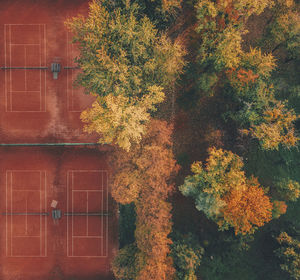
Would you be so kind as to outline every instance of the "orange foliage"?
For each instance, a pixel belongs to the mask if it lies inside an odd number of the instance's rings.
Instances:
[[[259,76],[258,74],[254,74],[252,70],[238,69],[238,70],[234,68],[227,70],[226,73],[228,78],[231,82],[233,84],[238,88],[241,89],[246,85],[249,85],[250,81],[251,83],[255,83],[256,79],[260,77]]]
[[[224,17],[221,17],[217,18],[218,27],[219,26],[220,26],[222,30],[223,29],[224,29],[226,25]]]
[[[241,158],[237,155],[229,151],[212,147],[208,150],[209,156],[204,166],[202,162],[194,162],[191,167],[191,171],[195,174],[186,178],[184,184],[178,188],[185,196],[194,197],[197,210],[205,212],[206,216],[214,221],[218,224],[220,230],[225,230],[233,226],[236,234],[244,234],[253,233],[257,227],[261,226],[272,219],[272,210],[273,206],[269,198],[265,193],[263,187],[260,186],[256,177],[247,178],[243,170],[244,164]]]
[[[135,234],[137,246],[140,251],[139,258],[139,263],[142,263],[138,276],[138,280],[163,280],[172,279],[174,272],[171,258],[168,256],[170,252],[169,246],[172,242],[168,237],[172,229],[171,216],[171,204],[166,201],[173,187],[169,182],[170,177],[177,172],[178,168],[172,152],[172,144],[171,139],[172,127],[168,126],[166,122],[157,120],[151,120],[147,133],[139,145],[135,145],[128,154],[123,150],[117,150],[112,158],[115,171],[112,187],[112,196],[119,202],[124,203],[135,202],[137,217]]]
[[[273,217],[275,218],[279,218],[281,215],[286,213],[287,207],[286,203],[283,201],[279,201],[275,200],[274,202],[273,200]]]
[[[224,216],[224,221],[234,226],[236,235],[238,233],[245,234],[254,232],[255,226],[259,227],[270,221],[272,217],[272,204],[268,196],[264,193],[263,189],[259,187],[257,180],[252,178],[248,184],[239,188],[235,188],[224,197],[225,202],[226,200],[226,205],[222,211]]]
[[[249,70],[247,71],[243,69],[239,69],[237,74],[237,78],[239,79],[242,84],[247,84],[251,81],[253,84],[255,81],[259,76],[260,75],[254,74],[252,70]]]
[[[230,3],[229,2],[225,9],[225,13],[227,14],[230,21],[234,23],[237,23],[239,18],[239,14],[237,10],[234,8],[233,1],[229,1]]]

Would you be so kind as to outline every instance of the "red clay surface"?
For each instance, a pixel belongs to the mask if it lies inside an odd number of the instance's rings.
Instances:
[[[92,104],[94,98],[84,94],[82,89],[74,88],[73,83],[78,70],[74,69],[67,69],[63,67],[75,67],[74,58],[78,54],[78,50],[71,42],[72,36],[64,26],[64,21],[68,18],[80,14],[86,14],[88,9],[88,0],[69,0],[61,1],[45,0],[41,1],[31,0],[1,0],[0,5],[0,67],[48,67],[48,69],[12,69],[0,70],[0,138],[2,143],[39,142],[96,142],[97,138],[95,135],[89,135],[82,133],[82,124],[79,118],[81,111]],[[61,63],[61,71],[58,75],[58,79],[54,80],[50,67],[53,62]]]
[[[79,280],[112,279],[110,272],[110,263],[118,246],[116,206],[110,197],[108,180],[109,174],[105,153],[94,148],[32,147],[0,147],[0,246],[0,280]],[[96,142],[97,136],[82,133],[82,124],[79,118],[81,111],[91,105],[93,98],[84,94],[82,89],[74,88],[73,83],[78,70],[69,68],[75,67],[74,58],[79,52],[71,42],[72,35],[66,30],[64,23],[66,19],[79,13],[86,14],[88,9],[88,1],[84,0],[1,0],[0,5],[0,59],[0,67],[11,68],[0,71],[0,143],[9,143]],[[62,218],[54,223],[51,213],[51,203],[54,199],[58,202],[57,208],[62,211]],[[50,69],[52,62],[61,63],[61,71],[55,81]],[[72,213],[104,213],[110,216],[79,216],[65,215]],[[10,69],[16,68],[49,68],[47,69]]]
[[[110,171],[106,163],[106,157],[105,153],[92,149],[53,147],[31,148],[25,147],[20,148],[11,147],[7,148],[0,148],[0,200],[1,204],[0,229],[0,280],[78,280],[113,279],[109,271],[112,258],[117,249],[117,219],[116,208],[109,194],[108,178]],[[57,221],[53,220],[51,213],[51,205],[52,200],[58,201],[57,208],[62,211],[62,218]],[[65,216],[65,213],[108,213],[110,216]],[[48,215],[29,215],[34,213],[48,213]],[[17,215],[4,215],[12,212]]]

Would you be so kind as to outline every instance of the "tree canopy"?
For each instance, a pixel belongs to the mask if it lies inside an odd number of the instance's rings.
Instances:
[[[173,42],[164,34],[159,33],[152,22],[146,16],[140,17],[137,5],[127,2],[123,8],[117,7],[112,11],[110,10],[109,1],[94,1],[90,3],[89,14],[86,18],[81,16],[73,18],[67,21],[67,26],[74,36],[72,42],[77,43],[80,53],[76,60],[81,71],[77,78],[77,83],[85,88],[86,92],[98,97],[92,107],[82,113],[82,120],[86,123],[85,130],[89,132],[96,132],[100,135],[99,143],[117,144],[128,151],[132,143],[138,143],[145,132],[146,124],[150,119],[150,113],[156,110],[156,105],[162,102],[165,97],[165,89],[174,83],[175,79],[181,71],[184,64],[183,56],[186,53],[178,41]]]
[[[291,277],[292,278],[297,280],[300,279],[300,241],[297,239],[290,236],[285,232],[281,232],[279,236],[277,238],[278,243],[280,244],[280,248],[276,250],[276,255],[280,258],[283,263],[280,264],[281,269],[287,272]]]
[[[255,177],[247,178],[243,170],[243,163],[240,157],[229,151],[225,151],[221,149],[210,148],[207,162],[204,167],[201,161],[193,163],[191,169],[194,174],[186,177],[184,184],[179,187],[180,191],[186,196],[194,197],[197,210],[204,212],[208,217],[217,223],[220,229],[226,229],[230,226],[234,228],[236,234],[240,234],[253,233],[256,228],[271,220],[273,206],[269,197],[265,194],[265,190],[260,185]]]
[[[112,185],[112,195],[117,202],[126,204],[131,202],[135,203],[137,217],[135,235],[138,252],[136,256],[137,260],[138,271],[134,279],[145,280],[151,279],[155,280],[168,279],[172,279],[174,274],[174,270],[171,257],[169,257],[171,240],[168,236],[170,234],[172,226],[171,219],[171,205],[167,200],[168,196],[173,190],[173,186],[170,182],[170,178],[177,172],[178,168],[172,152],[172,144],[171,139],[172,127],[168,126],[166,122],[152,119],[147,128],[147,132],[140,143],[133,146],[130,153],[120,149],[115,152],[112,158],[114,169],[114,173]],[[116,266],[114,270],[119,271],[122,269]]]
[[[242,47],[244,34],[248,32],[245,24],[250,16],[261,14],[267,8],[275,8],[280,5],[268,0],[256,1],[216,1],[206,0],[197,2],[195,6],[197,21],[195,27],[197,42],[195,43],[197,50],[197,63],[202,70],[197,86],[203,91],[213,95],[211,89],[217,82],[224,87],[220,89],[226,95],[230,95],[233,109],[226,112],[225,117],[236,120],[242,132],[251,137],[258,139],[264,149],[278,149],[279,145],[290,147],[295,146],[299,138],[295,135],[294,124],[298,117],[294,110],[288,107],[285,101],[278,100],[276,90],[273,85],[271,74],[276,67],[274,56],[270,53],[264,53],[258,48],[251,48],[247,51]],[[290,31],[278,32],[279,35],[287,34],[291,37],[288,49],[295,53],[296,40],[299,36],[295,35],[298,29],[295,19],[299,17],[293,12],[291,27],[287,24],[283,24]]]

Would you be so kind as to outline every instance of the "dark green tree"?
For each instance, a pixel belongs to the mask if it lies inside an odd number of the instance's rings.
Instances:
[[[185,235],[176,234],[172,245],[171,246],[171,256],[172,256],[176,273],[175,280],[197,280],[197,276],[196,273],[200,266],[202,257],[204,253],[204,249],[199,245],[199,242],[193,234],[189,233]]]

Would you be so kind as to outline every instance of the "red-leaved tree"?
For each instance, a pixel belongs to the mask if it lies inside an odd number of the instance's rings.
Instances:
[[[112,194],[116,201],[124,204],[134,202],[136,207],[136,213],[137,215],[135,237],[138,250],[136,265],[138,266],[136,275],[134,279],[145,280],[161,280],[172,279],[174,274],[174,270],[171,257],[169,257],[171,240],[168,236],[170,234],[172,226],[171,219],[171,205],[167,200],[169,194],[173,191],[173,186],[170,182],[170,178],[177,172],[178,168],[172,152],[172,145],[171,138],[172,128],[166,122],[158,120],[152,120],[148,128],[147,133],[140,144],[133,147],[129,153],[120,149],[115,152],[112,159],[115,172],[112,185]]]

